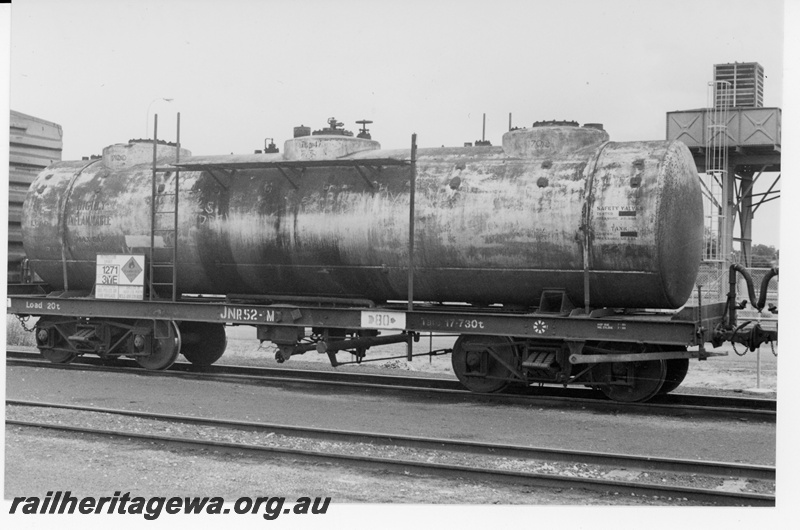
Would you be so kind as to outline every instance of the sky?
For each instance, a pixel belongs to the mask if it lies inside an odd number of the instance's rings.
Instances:
[[[16,0],[12,9],[10,108],[63,125],[64,160],[99,154],[105,146],[151,135],[154,114],[159,113],[159,137],[175,141],[176,113],[181,112],[181,143],[196,155],[251,153],[273,137],[280,148],[298,124],[321,129],[331,116],[357,131],[356,119],[372,119],[371,134],[386,148],[407,147],[414,132],[421,147],[456,146],[482,138],[482,114],[486,113],[486,138],[499,146],[511,112],[513,126],[529,126],[535,121],[556,119],[603,123],[614,141],[665,139],[666,111],[705,108],[714,63],[759,62],[766,72],[764,106],[783,106],[782,1],[760,0],[756,10],[751,0],[678,0],[667,2],[632,0],[361,1],[147,0],[105,2],[98,0]],[[778,246],[777,223],[779,200],[760,208],[754,224],[756,242]],[[753,31],[753,12],[758,11],[758,27],[770,30]]]

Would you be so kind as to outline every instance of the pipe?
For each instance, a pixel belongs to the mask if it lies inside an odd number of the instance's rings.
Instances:
[[[178,265],[178,249],[179,239],[178,235],[179,217],[179,197],[180,185],[179,180],[180,170],[176,168],[175,175],[174,203],[173,226],[175,230],[172,253],[172,301],[177,301]],[[177,113],[176,136],[176,164],[180,162],[180,112]]]
[[[156,217],[156,197],[157,193],[156,189],[157,167],[157,150],[158,142],[157,138],[158,122],[158,117],[157,113],[154,117],[153,148],[152,179],[151,200],[150,206],[151,212],[150,240],[149,259],[149,283],[148,287],[149,295],[149,300],[153,301],[155,296],[154,287],[154,276],[155,268],[153,263],[155,243]]]
[[[335,297],[298,296],[284,295],[263,295],[251,294],[236,293],[227,295],[228,301],[243,300],[254,300],[262,302],[272,302],[302,304],[331,304],[336,305],[376,307],[375,302],[367,299],[357,298]]]
[[[776,267],[771,268],[762,281],[758,299],[756,299],[754,284],[752,277],[744,266],[740,264],[733,264],[730,268],[729,282],[730,286],[729,299],[735,296],[735,272],[739,272],[745,280],[747,285],[749,300],[751,304],[757,311],[761,311],[766,304],[767,290],[769,282],[773,277],[778,275],[779,269]],[[734,311],[734,304],[731,303],[730,311]]]
[[[778,276],[779,272],[779,267],[772,267],[765,276],[762,281],[760,289],[759,310],[765,306],[768,287],[770,281],[773,277]]]
[[[415,203],[416,181],[416,174],[417,170],[416,165],[417,144],[416,142],[417,136],[414,132],[411,139],[410,166],[409,226],[408,255],[408,269],[407,306],[409,312],[413,312],[414,288],[414,256],[415,222]]]
[[[401,333],[382,337],[361,337],[353,339],[332,342],[328,343],[321,341],[316,343],[316,350],[320,353],[332,352],[362,347],[368,348],[375,346],[392,344],[404,342],[411,343],[412,337],[410,334]]]
[[[727,297],[728,320],[727,325],[730,329],[737,325],[737,321],[736,290],[736,272],[735,265],[731,265],[729,272],[729,291]]]
[[[407,309],[409,313],[413,312],[414,292],[414,250],[415,228],[415,201],[417,170],[416,164],[417,150],[417,134],[413,133],[411,139],[410,164],[410,186],[409,209],[409,231],[408,254],[408,292]],[[413,346],[410,340],[407,343],[407,360],[411,361],[413,357]],[[332,364],[334,360],[332,357]]]

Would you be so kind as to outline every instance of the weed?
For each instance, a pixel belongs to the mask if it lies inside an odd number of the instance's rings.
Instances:
[[[7,315],[7,325],[6,330],[7,334],[6,343],[13,346],[23,346],[34,347],[36,346],[34,334],[25,330],[16,316],[12,315]],[[32,319],[26,322],[26,326],[30,329],[32,329],[36,319]]]

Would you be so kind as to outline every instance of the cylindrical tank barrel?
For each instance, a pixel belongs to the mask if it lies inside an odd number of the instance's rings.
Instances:
[[[700,186],[691,154],[681,142],[609,142],[605,131],[583,127],[541,127],[507,132],[502,147],[418,149],[417,156],[414,281],[415,300],[537,306],[543,290],[562,289],[577,307],[584,306],[586,284],[591,307],[676,308],[685,303],[695,283],[702,252],[703,218]],[[304,137],[269,159],[277,161],[294,152],[285,166],[257,169],[219,170],[226,163],[265,159],[263,155],[209,157],[207,170],[180,171],[178,287],[182,293],[359,297],[377,301],[406,299],[408,255],[409,167],[382,165],[381,159],[409,159],[409,150],[381,150],[376,141],[351,150],[336,137],[337,165],[325,166]],[[95,280],[96,254],[149,254],[152,171],[148,164],[112,169],[100,162],[60,162],[43,171],[32,185],[23,212],[24,247],[35,271],[55,288],[63,288],[65,270],[70,289],[91,289]],[[159,202],[171,201],[175,172],[158,174]],[[169,232],[158,232],[155,253],[170,251]],[[180,156],[182,162],[202,163],[204,158]],[[315,161],[299,168],[298,156]],[[169,215],[155,228],[174,222]]]

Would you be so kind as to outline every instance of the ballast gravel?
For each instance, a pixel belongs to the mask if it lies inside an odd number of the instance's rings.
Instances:
[[[104,413],[12,405],[6,405],[6,418],[114,431],[270,447],[295,449],[320,453],[367,456],[395,461],[413,461],[530,473],[654,484],[736,492],[774,493],[774,482],[725,477],[646,471],[572,462],[486,456],[445,451],[408,448],[397,445],[329,441],[282,435],[266,430],[221,427],[141,418]],[[503,504],[637,504],[702,505],[682,498],[599,493],[569,489],[570,495],[564,496],[564,489],[536,488],[536,495],[501,496]],[[397,495],[397,489],[387,498],[367,492],[346,502],[392,502],[445,503],[460,502],[451,487],[436,487],[420,496],[404,494],[419,489],[422,483],[456,482],[462,486],[466,481],[426,478],[387,472],[384,479],[404,484],[403,495]],[[92,439],[92,444],[119,450],[122,460],[130,459],[131,449],[122,449],[120,443],[100,437],[10,426],[7,430],[7,473],[15,464],[9,461],[9,454],[19,454],[27,452],[25,447],[14,448],[14,441],[40,437],[66,444],[71,439]],[[212,452],[194,449],[186,452],[195,458],[252,461],[253,456],[236,455],[235,451]],[[297,461],[292,468],[317,470],[322,467],[342,467],[336,464],[321,464]],[[135,445],[146,445],[150,451],[158,450],[174,454],[177,450],[164,446],[160,450],[157,443],[130,441]],[[264,457],[265,465],[285,465],[286,456]],[[348,470],[348,476],[375,475],[367,470]],[[497,489],[496,485],[489,486],[476,483],[471,487]],[[490,494],[477,502],[494,503]],[[7,476],[6,495],[10,494]],[[150,466],[141,469],[154,469]]]

